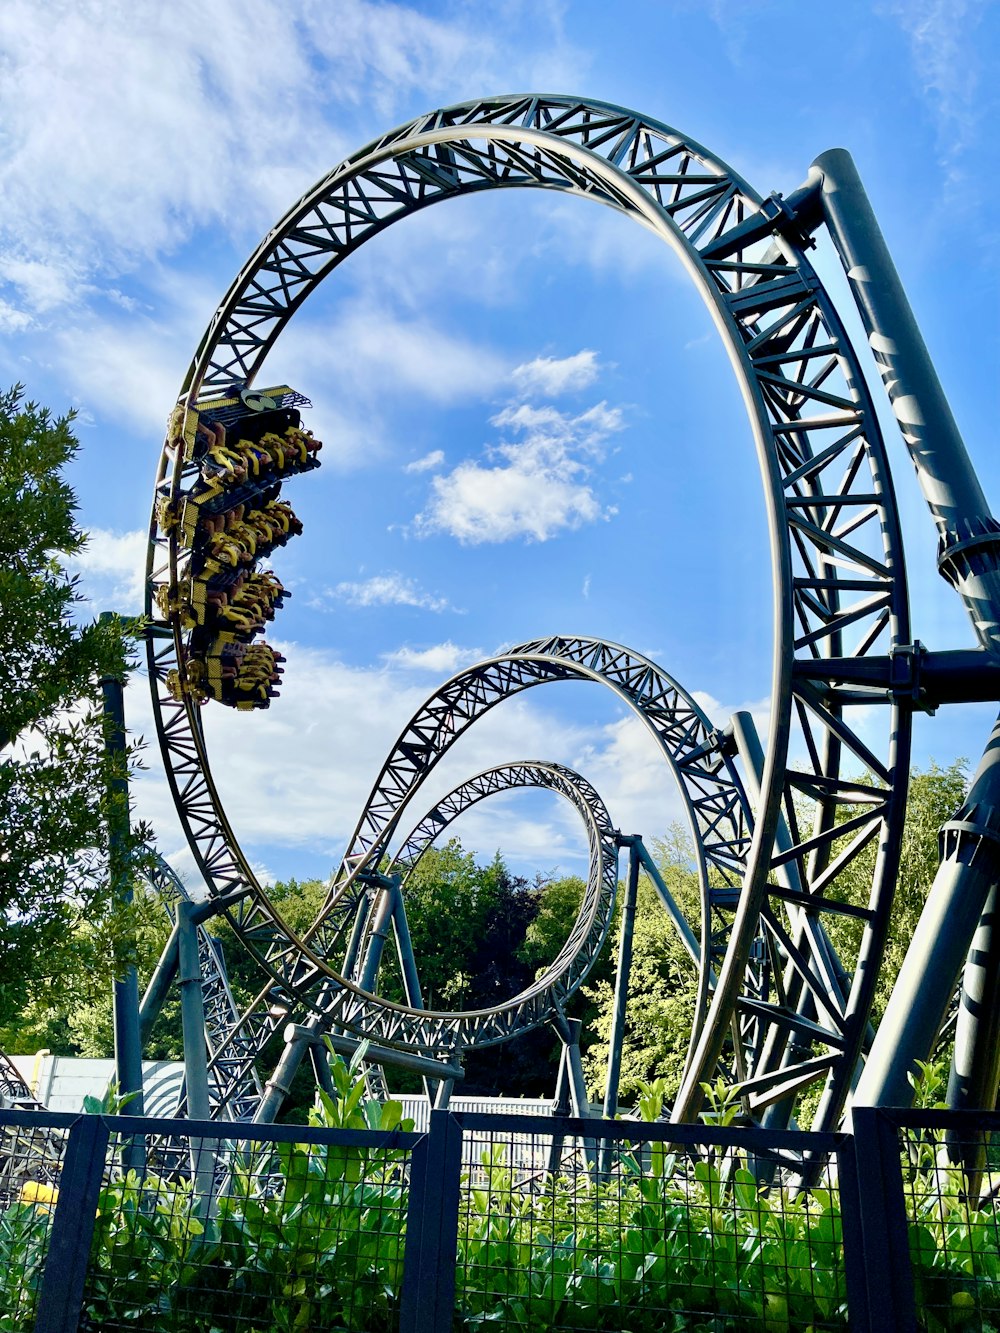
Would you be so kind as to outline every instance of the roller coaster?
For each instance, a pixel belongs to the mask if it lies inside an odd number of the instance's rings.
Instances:
[[[148,665],[165,773],[207,896],[185,914],[199,931],[200,974],[209,981],[207,1040],[188,1052],[191,1113],[271,1120],[306,1054],[321,1085],[330,1085],[325,1041],[346,1052],[364,1041],[373,1086],[393,1063],[421,1073],[444,1105],[468,1052],[548,1024],[564,1044],[563,1066],[578,1110],[587,1102],[568,1004],[605,944],[614,912],[622,851],[630,858],[623,930],[630,932],[640,867],[648,873],[691,961],[694,1022],[683,1081],[671,1113],[679,1122],[699,1115],[704,1085],[723,1069],[749,1116],[773,1127],[801,1123],[802,1095],[813,1089],[813,1128],[835,1128],[851,1105],[907,1101],[906,1073],[933,1043],[967,955],[951,1094],[956,1105],[991,1104],[997,1081],[996,1005],[977,1002],[992,990],[998,959],[988,898],[996,892],[1000,814],[992,739],[966,805],[942,831],[942,868],[878,1033],[869,1020],[892,908],[905,813],[913,711],[952,702],[1000,699],[1000,538],[852,162],[840,149],[820,156],[797,192],[763,198],[712,152],[669,126],[617,106],[560,96],[514,96],[469,102],[420,117],[370,143],[327,174],[269,231],[220,304],[195,354],[170,417],[155,482],[147,566]],[[206,708],[279,709],[283,656],[260,636],[289,595],[266,561],[303,530],[284,494],[321,466],[323,445],[303,425],[308,399],[290,386],[255,387],[270,351],[308,296],[367,240],[429,205],[483,190],[543,187],[597,202],[646,227],[675,252],[711,314],[742,392],[759,464],[770,539],[774,643],[768,735],[760,739],[747,713],[718,728],[664,668],[623,646],[587,636],[540,637],[461,671],[438,687],[407,723],[378,774],[314,924],[299,935],[288,926],[248,862],[219,798],[202,718]],[[556,959],[520,994],[488,1010],[447,1012],[425,1008],[406,918],[407,877],[428,847],[471,804],[516,787],[546,788],[569,800],[584,824],[591,866],[578,917]],[[701,916],[687,920],[636,835],[621,835],[586,778],[544,758],[505,763],[466,780],[400,836],[425,782],[454,743],[495,706],[533,687],[583,679],[601,685],[648,730],[677,786],[694,843]],[[938,530],[940,571],[965,601],[980,647],[929,652],[911,633],[904,556],[890,468],[869,381],[880,374]],[[224,916],[267,980],[247,1011],[235,1012],[202,924]],[[842,260],[870,345],[857,349],[807,253],[824,227]],[[622,951],[605,1111],[614,1114],[628,990],[627,949]],[[184,952],[176,930],[142,1008],[150,1023]],[[379,971],[391,933],[406,991],[401,1003],[379,994]],[[265,1042],[284,1031],[285,1051],[268,1078],[257,1068]],[[168,901],[185,893],[164,871]]]

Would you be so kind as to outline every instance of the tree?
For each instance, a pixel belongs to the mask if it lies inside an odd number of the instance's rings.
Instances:
[[[21,385],[0,394],[0,866],[0,1024],[6,1024],[39,994],[53,1001],[83,985],[106,984],[127,953],[128,919],[108,898],[108,826],[115,809],[108,782],[130,759],[110,760],[106,752],[99,680],[104,674],[125,675],[130,636],[120,619],[81,624],[77,619],[81,601],[76,579],[68,574],[63,561],[81,551],[87,539],[76,521],[76,499],[62,472],[79,449],[71,429],[72,415],[53,419],[45,409],[24,401]],[[136,829],[130,850],[138,848],[145,832]],[[86,939],[77,930],[86,921],[92,929]]]

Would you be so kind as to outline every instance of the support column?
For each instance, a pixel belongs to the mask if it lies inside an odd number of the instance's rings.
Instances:
[[[211,1117],[205,1031],[205,1019],[197,926],[192,918],[193,904],[185,899],[176,904],[178,970],[184,1051],[185,1087],[188,1119],[208,1121]],[[210,1213],[214,1193],[215,1153],[201,1138],[191,1138],[189,1142],[193,1179],[198,1196],[203,1202],[205,1218]]]
[[[113,906],[129,906],[132,901],[131,868],[129,862],[129,808],[123,680],[116,676],[108,675],[101,678],[105,732],[105,746],[111,772],[107,792],[108,807],[110,894]],[[139,1019],[138,977],[134,962],[126,965],[118,977],[119,964],[116,960],[116,978],[113,985],[113,1012],[115,1063],[119,1095],[130,1099],[122,1108],[122,1114],[142,1116],[143,1112],[143,1087]],[[100,617],[102,621],[112,620],[111,613],[104,612]]]
[[[629,849],[629,863],[627,884],[623,910],[615,984],[613,1013],[609,1044],[608,1068],[603,1109],[604,1119],[614,1119],[617,1113],[619,1087],[633,946],[633,939],[640,861],[638,835],[619,838],[619,845]]]
[[[966,962],[961,989],[947,1099],[949,1108],[956,1110],[993,1110],[997,1102],[997,1091],[1000,1080],[1000,925],[1000,892],[995,882],[990,889]],[[951,1145],[952,1155],[964,1163],[968,1192],[971,1199],[978,1199],[985,1162],[986,1135],[982,1134],[972,1143],[963,1142],[960,1135]]]
[[[907,1076],[915,1070],[915,1060],[927,1060],[946,1011],[963,959],[978,928],[988,897],[1000,881],[1000,721],[998,717],[972,783],[967,802],[941,831],[941,861],[854,1095],[854,1105],[908,1107],[914,1093]],[[979,1045],[978,1018],[970,1013],[966,1028],[970,1040],[959,1065],[969,1069],[969,1049]]]
[[[162,1008],[178,970],[178,928],[175,924],[148,984],[139,1008],[139,1027],[140,1047],[145,1046],[152,1028]]]
[[[992,515],[851,155],[841,148],[821,154],[812,165],[805,190],[795,195],[804,222],[825,221],[846,273],[885,388],[939,534],[939,572],[960,594],[979,642],[994,656],[1000,655],[1000,526]]]
[[[290,1092],[292,1081],[311,1043],[310,1038],[302,1031],[296,1030],[290,1039],[286,1028],[286,1043],[279,1062],[270,1078],[265,1085],[264,1092],[254,1117],[254,1123],[268,1124],[273,1122]]]

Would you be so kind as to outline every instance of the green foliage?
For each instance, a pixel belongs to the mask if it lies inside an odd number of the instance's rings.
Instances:
[[[119,619],[80,625],[76,619],[80,594],[61,561],[80,552],[86,539],[76,522],[76,500],[62,472],[78,450],[69,417],[54,419],[36,404],[24,403],[21,387],[0,394],[0,811],[0,1024],[8,1023],[39,995],[51,1002],[98,977],[105,982],[128,961],[129,916],[112,908],[108,893],[108,823],[125,797],[108,797],[109,780],[124,775],[131,757],[109,759],[105,749],[99,677],[125,675],[130,633]],[[83,921],[92,928],[86,940],[75,937]],[[143,829],[133,837],[133,848],[142,843]]]
[[[848,1327],[841,1218],[836,1190],[791,1191],[759,1187],[740,1149],[692,1163],[663,1144],[649,1154],[623,1158],[620,1171],[606,1176],[546,1174],[526,1190],[495,1144],[462,1179],[455,1330],[483,1333],[493,1325],[535,1333],[571,1328],[599,1333],[795,1333]],[[188,1181],[127,1172],[100,1190],[83,1319],[87,1327],[138,1327],[153,1333],[312,1333],[323,1328],[382,1333],[397,1327],[406,1236],[405,1154],[396,1148],[335,1143],[262,1145],[229,1158],[230,1175],[208,1208]],[[963,1200],[961,1173],[943,1164],[939,1136],[916,1142],[904,1164],[918,1305],[927,1333],[996,1328],[1000,1307],[1000,1235],[993,1204],[977,1207]],[[30,1184],[0,1215],[0,1332],[30,1333],[55,1191]],[[332,1057],[335,1096],[321,1099],[310,1120],[329,1129],[409,1130],[397,1103],[365,1102],[360,1050],[350,1066]],[[644,1118],[655,1119],[662,1107],[663,1082],[644,1090]],[[726,1089],[715,1089],[723,1118],[728,1114]]]

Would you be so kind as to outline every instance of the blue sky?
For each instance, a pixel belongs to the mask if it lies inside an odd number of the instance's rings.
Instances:
[[[56,410],[76,407],[82,452],[72,476],[92,543],[80,566],[93,607],[137,611],[149,500],[164,422],[199,337],[231,280],[263,234],[310,184],[367,141],[423,110],[497,92],[564,92],[620,103],[680,128],[727,160],[761,192],[793,190],[818,152],[840,144],[854,153],[988,495],[1000,506],[996,211],[1000,8],[987,0],[892,0],[819,5],[797,0],[712,0],[708,3],[375,3],[370,0],[215,0],[211,3],[9,0],[0,8],[0,376]],[[766,710],[771,630],[763,496],[741,400],[707,313],[673,255],[633,223],[579,200],[528,192],[451,202],[390,228],[337,271],[302,311],[273,352],[263,380],[292,383],[315,402],[308,423],[325,442],[322,469],[287,488],[307,530],[274,563],[293,595],[271,633],[290,657],[282,696],[265,716],[214,711],[207,719],[216,777],[247,853],[266,876],[327,874],[394,737],[424,697],[457,668],[513,642],[552,632],[601,634],[654,656],[723,722],[736,706]],[[434,788],[438,793],[488,764],[535,757],[570,763],[597,785],[620,827],[655,837],[679,811],[649,740],[596,686],[545,687],[501,708],[459,743]],[[582,833],[553,797],[522,794],[479,806],[456,830],[485,856],[499,846],[520,871],[582,870]],[[907,543],[915,635],[934,649],[973,644],[960,604],[934,571],[935,536],[901,444],[889,440]],[[978,755],[993,716],[972,705],[917,722],[916,761]],[[175,864],[190,867],[153,745],[135,799]],[[129,687],[129,716],[137,731],[150,729],[144,679]],[[839,293],[844,284],[824,254],[817,261]]]

